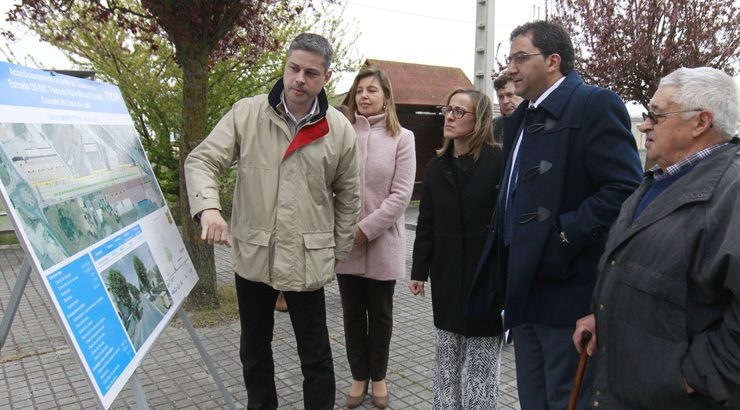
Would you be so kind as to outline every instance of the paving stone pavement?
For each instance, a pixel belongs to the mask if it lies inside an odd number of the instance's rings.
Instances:
[[[34,272],[27,286],[5,346],[0,351],[0,409],[88,409],[97,407],[98,403],[82,369],[55,319],[41,281]],[[435,347],[430,297],[413,297],[407,289],[407,279],[397,283],[394,299],[394,326],[387,382],[391,394],[390,409],[431,409]],[[151,409],[225,409],[224,402],[186,330],[173,322],[167,327],[136,371]],[[239,346],[239,323],[235,322],[196,330],[238,408],[246,408],[246,396],[238,354]],[[277,390],[281,409],[303,409],[300,367],[294,338],[288,314],[276,313],[273,349]],[[345,353],[341,304],[336,281],[326,286],[327,317],[337,383],[336,406],[342,409],[351,379]],[[3,315],[25,254],[19,246],[2,246],[0,250],[0,311]],[[502,359],[499,409],[519,409],[516,388],[513,346],[504,346]],[[233,285],[229,248],[217,247],[216,254],[220,282]],[[112,409],[135,409],[137,403],[128,384],[112,404]],[[408,253],[407,265],[409,269],[417,211],[412,205],[406,212]],[[370,399],[366,399],[362,408],[371,409]]]

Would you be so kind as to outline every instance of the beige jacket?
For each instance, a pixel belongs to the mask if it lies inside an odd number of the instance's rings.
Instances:
[[[345,259],[352,247],[356,219],[360,208],[358,170],[354,129],[342,114],[328,104],[323,90],[319,96],[319,113],[300,129],[291,142],[289,127],[277,111],[283,84],[281,79],[269,94],[242,99],[222,118],[207,138],[192,151],[185,162],[185,172],[192,217],[209,208],[221,209],[218,193],[219,175],[234,162],[238,162],[231,226],[234,268],[237,274],[246,279],[267,284],[278,290],[303,291],[319,289],[332,280],[336,260]]]

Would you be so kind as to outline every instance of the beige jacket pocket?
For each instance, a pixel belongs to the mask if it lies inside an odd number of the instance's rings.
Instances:
[[[305,248],[305,259],[306,267],[305,271],[306,289],[311,290],[317,289],[330,281],[333,275],[334,265],[334,252],[335,242],[333,232],[320,232],[316,233],[304,233],[303,236]]]
[[[269,253],[271,232],[251,228],[244,234],[235,229],[232,233],[235,240],[235,252],[237,273],[249,280],[270,284],[270,272]]]

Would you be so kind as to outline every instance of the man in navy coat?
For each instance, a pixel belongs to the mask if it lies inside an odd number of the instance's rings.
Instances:
[[[596,265],[604,246],[609,227],[616,218],[622,203],[641,182],[641,166],[625,105],[616,94],[605,89],[586,85],[574,70],[575,53],[569,35],[562,27],[551,22],[535,21],[518,27],[512,32],[508,74],[513,77],[516,93],[526,99],[504,123],[503,159],[506,165],[488,243],[479,266],[475,289],[471,292],[467,313],[473,315],[483,309],[494,293],[504,293],[505,326],[512,331],[515,349],[518,391],[522,409],[565,409],[579,360],[571,340],[576,320],[590,312],[590,301],[597,274]],[[587,371],[579,408],[585,408],[591,393],[591,381]]]

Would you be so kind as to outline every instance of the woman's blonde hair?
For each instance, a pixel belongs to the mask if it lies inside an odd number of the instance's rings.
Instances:
[[[357,105],[356,98],[359,81],[367,77],[373,77],[377,78],[385,97],[388,101],[384,105],[385,123],[386,128],[392,136],[396,136],[400,134],[401,128],[396,111],[391,82],[387,75],[381,68],[374,66],[364,66],[354,80],[349,93],[347,106],[349,111],[346,114],[350,122],[354,124],[356,120],[355,115],[357,111]]]
[[[475,161],[479,158],[480,152],[484,144],[494,145],[493,134],[493,106],[488,96],[478,90],[472,89],[456,89],[446,98],[446,105],[449,105],[452,97],[457,94],[467,94],[473,101],[475,108],[474,114],[476,118],[474,129],[471,133],[470,150],[473,154]],[[445,137],[441,148],[435,151],[438,157],[442,155],[450,148],[450,140]]]

